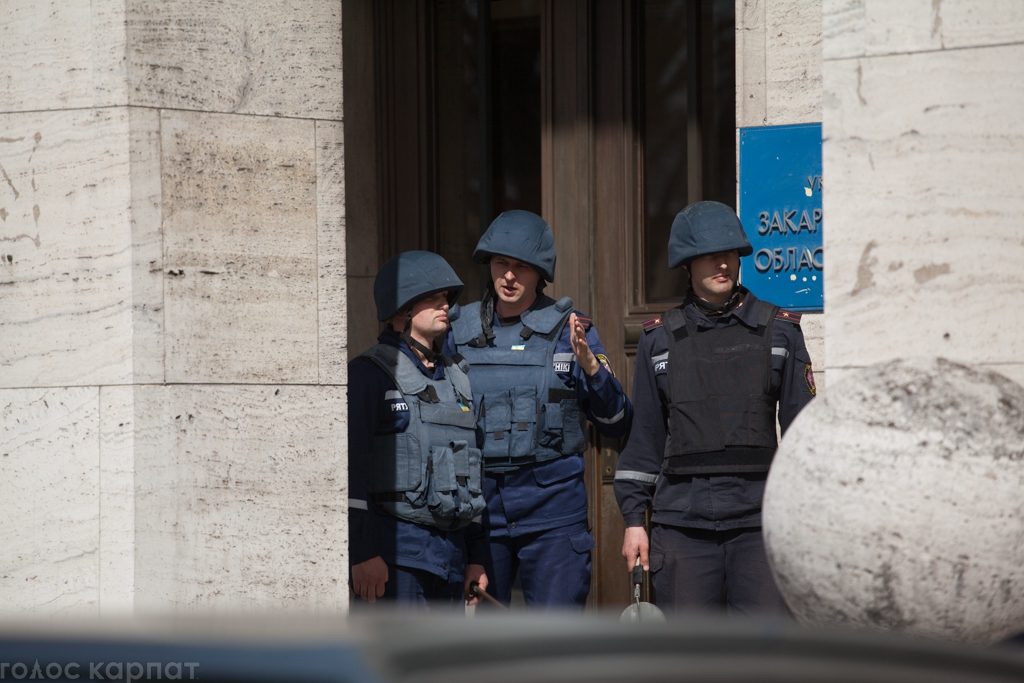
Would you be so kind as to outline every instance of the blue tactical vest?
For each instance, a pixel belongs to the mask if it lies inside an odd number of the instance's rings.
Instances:
[[[469,376],[477,402],[477,425],[482,435],[484,466],[487,471],[502,472],[515,470],[522,465],[545,461],[581,452],[586,448],[583,420],[575,392],[561,381],[555,371],[569,372],[574,357],[572,353],[555,354],[555,349],[572,309],[572,300],[566,296],[557,302],[541,294],[541,299],[533,309],[523,313],[518,324],[493,328],[493,338],[485,337],[480,318],[480,301],[449,312],[454,342],[458,351],[470,364]]]
[[[369,491],[372,499],[384,510],[403,520],[449,530],[465,527],[486,508],[483,494],[481,452],[476,446],[476,421],[471,399],[472,393],[465,369],[448,357],[439,355],[437,362],[444,362],[445,379],[435,380],[427,378],[406,354],[394,346],[379,343],[362,354],[383,369],[394,381],[409,408],[409,425],[404,432],[374,436]]]

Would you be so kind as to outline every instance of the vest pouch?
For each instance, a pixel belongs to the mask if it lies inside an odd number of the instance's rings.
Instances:
[[[456,458],[451,448],[432,446],[430,452],[427,487],[427,506],[434,516],[443,519],[453,519],[457,517],[460,505],[457,489]],[[465,442],[458,442],[463,444],[463,454]]]
[[[726,446],[739,445],[764,448],[776,448],[778,444],[776,428],[776,406],[775,399],[767,394],[741,396],[718,397],[718,403],[723,424],[734,426],[725,433],[725,442]]]
[[[586,449],[586,440],[581,421],[578,401],[574,399],[564,399],[557,403],[546,403],[542,405],[540,446],[564,455],[580,453]]]
[[[469,406],[455,405],[444,403],[433,404],[420,402],[418,406],[420,420],[425,423],[459,427],[467,429],[475,429],[477,421]]]
[[[716,398],[709,398],[704,400],[672,402],[669,406],[669,430],[670,440],[667,455],[677,455],[721,450],[725,448],[724,434]]]
[[[467,441],[454,441],[447,447],[431,447],[430,468],[427,487],[428,508],[436,518],[462,520],[466,523],[482,513],[486,506],[482,488],[482,455],[479,449],[469,447]]]
[[[508,391],[485,394],[480,402],[482,415],[479,421],[480,428],[483,433],[483,456],[487,459],[493,458],[506,460],[509,456],[512,411]]]
[[[541,420],[541,427],[539,439],[539,445],[543,448],[549,449],[561,452],[563,440],[563,416],[560,403],[542,403]]]
[[[410,493],[422,493],[425,474],[420,449],[420,443],[414,434],[405,432],[374,436],[369,487],[369,493],[395,493],[406,492],[411,503],[421,496]],[[390,457],[390,453],[394,453],[394,458]]]
[[[474,496],[481,496],[480,501],[482,506],[483,502],[482,496],[483,492],[483,475],[482,454],[480,450],[475,448],[467,447],[467,482],[466,486],[469,492]]]
[[[561,446],[561,453],[566,455],[580,453],[587,449],[586,436],[583,430],[582,418],[577,399],[562,399],[559,404],[563,422],[562,429],[563,438]]]
[[[451,444],[455,465],[458,509],[457,517],[467,523],[482,513],[486,507],[482,483],[483,475],[482,454],[479,449],[469,447],[466,441],[455,441]]]
[[[536,439],[537,417],[539,411],[536,386],[514,386],[510,392],[512,403],[511,440],[511,454],[514,458],[528,455],[533,451]]]

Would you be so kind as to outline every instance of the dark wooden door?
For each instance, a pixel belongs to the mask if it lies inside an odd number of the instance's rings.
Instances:
[[[665,311],[684,295],[678,273],[667,270],[664,249],[672,216],[689,202],[708,197],[734,205],[735,170],[732,0],[346,0],[345,15],[346,186],[361,192],[349,201],[350,270],[360,248],[363,279],[396,252],[414,248],[434,250],[445,256],[468,285],[464,301],[479,299],[483,274],[469,259],[480,232],[501,209],[524,208],[539,212],[554,229],[558,261],[552,296],[571,296],[577,307],[593,316],[617,378],[631,392],[633,363],[644,320]],[[620,552],[624,528],[612,489],[620,443],[592,433],[586,458],[591,527],[596,540],[591,605],[610,609],[628,604],[632,591]],[[350,311],[362,310],[369,283],[350,280]],[[370,339],[369,326],[350,317],[350,339]]]

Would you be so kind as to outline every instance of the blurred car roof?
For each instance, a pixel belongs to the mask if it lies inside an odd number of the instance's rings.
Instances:
[[[557,614],[483,615],[472,618],[441,617],[378,610],[351,615],[263,615],[158,617],[123,620],[0,620],[0,680],[31,679],[34,671],[49,680],[167,680],[170,663],[181,680],[253,682],[288,681],[306,682],[539,683],[627,683],[757,681],[927,682],[964,681],[1024,681],[1024,652],[1011,647],[980,647],[923,640],[887,633],[801,627],[790,620],[698,617],[671,619],[661,624],[625,624],[612,617]]]

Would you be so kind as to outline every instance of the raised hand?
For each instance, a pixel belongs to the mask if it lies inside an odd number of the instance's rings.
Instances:
[[[586,331],[584,326],[575,313],[570,314],[569,323],[571,335],[570,340],[577,362],[588,376],[592,376],[597,373],[600,368],[600,363],[591,350],[586,338]]]

